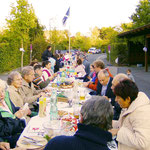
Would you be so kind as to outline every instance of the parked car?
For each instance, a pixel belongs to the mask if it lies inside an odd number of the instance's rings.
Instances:
[[[93,47],[89,49],[88,52],[89,53],[96,54],[96,49],[97,48]]]
[[[96,54],[101,53],[101,49],[96,49]]]

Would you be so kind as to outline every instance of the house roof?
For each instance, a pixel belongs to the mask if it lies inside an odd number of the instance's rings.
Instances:
[[[118,34],[118,37],[122,37],[120,38],[125,37],[130,37],[144,35],[150,35],[150,24],[148,24],[143,26],[142,26],[132,30],[125,32],[124,32],[120,34]]]

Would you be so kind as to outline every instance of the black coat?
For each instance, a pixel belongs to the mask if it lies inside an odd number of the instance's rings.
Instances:
[[[59,149],[67,150],[109,150],[107,143],[112,140],[112,136],[110,132],[106,131],[103,130],[97,127],[95,127],[88,125],[81,124],[79,122],[78,126],[78,129],[74,136],[57,136],[49,141],[44,150],[61,150]]]
[[[59,71],[60,65],[60,61],[58,59],[54,59],[56,60],[56,63],[54,67],[54,73]]]
[[[42,55],[42,61],[45,61],[49,59],[49,57],[53,57],[53,53],[52,55],[51,51],[49,51],[48,49],[44,51]]]
[[[121,108],[119,104],[116,102],[115,101],[115,96],[111,88],[112,84],[113,77],[112,79],[111,76],[107,87],[107,88],[105,96],[108,96],[106,97],[111,98],[111,103],[113,107],[114,105],[114,118],[112,119],[117,120],[118,120],[121,112]],[[102,86],[98,80],[97,91],[97,95],[101,95]]]

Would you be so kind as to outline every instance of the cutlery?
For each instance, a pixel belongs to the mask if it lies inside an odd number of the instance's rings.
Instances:
[[[35,142],[37,143],[38,142],[42,142],[44,140],[36,140],[30,137],[24,136],[25,138]]]
[[[24,140],[23,139],[22,144],[27,145],[32,145],[39,146],[43,146],[43,144],[41,144],[31,141]]]

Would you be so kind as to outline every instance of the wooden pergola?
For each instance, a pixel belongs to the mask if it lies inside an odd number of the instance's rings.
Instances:
[[[134,64],[139,64],[137,63],[145,64],[145,70],[147,73],[148,69],[148,64],[150,64],[150,24],[148,24],[143,26],[142,26],[132,30],[125,32],[122,33],[117,36],[120,38],[126,38],[128,42],[128,57],[129,65]],[[131,41],[130,42],[130,38],[134,37],[138,37],[139,36],[144,36],[145,42],[145,44],[137,43],[136,44]],[[143,49],[145,47],[147,51],[144,52]]]

